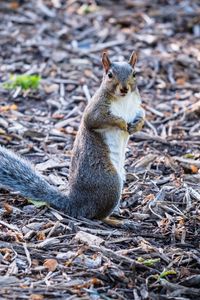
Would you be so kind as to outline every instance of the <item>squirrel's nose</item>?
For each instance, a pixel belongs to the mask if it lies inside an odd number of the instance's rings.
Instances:
[[[126,94],[128,92],[128,88],[126,87],[122,87],[124,88],[120,88],[120,92],[123,94]]]

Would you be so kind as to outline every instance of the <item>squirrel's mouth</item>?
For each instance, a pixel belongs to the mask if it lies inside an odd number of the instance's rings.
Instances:
[[[124,97],[129,93],[130,89],[130,87],[128,86],[120,86],[122,87],[118,87],[117,92],[117,93],[120,97]]]
[[[126,87],[124,87],[120,89],[121,96],[122,95],[126,95],[128,93],[129,89]]]
[[[127,96],[127,95],[129,91],[127,92],[120,92],[116,93],[116,97],[123,97]]]
[[[129,92],[129,89],[128,89],[124,91],[121,91],[120,89],[120,93],[119,93],[121,97],[125,97]]]

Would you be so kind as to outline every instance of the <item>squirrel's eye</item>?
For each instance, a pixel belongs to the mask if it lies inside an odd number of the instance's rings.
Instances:
[[[113,74],[110,72],[108,72],[108,77],[111,78],[113,77]]]
[[[132,74],[132,77],[135,78],[136,76],[135,70]]]

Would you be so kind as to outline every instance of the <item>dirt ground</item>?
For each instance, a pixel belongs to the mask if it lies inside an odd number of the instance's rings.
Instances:
[[[197,0],[135,1],[131,0],[119,1],[104,0],[92,1],[33,0],[29,1],[12,0],[0,2],[0,144],[12,149],[33,162],[38,170],[53,184],[63,191],[67,190],[67,182],[72,145],[79,126],[82,113],[87,103],[100,84],[102,75],[101,52],[107,49],[113,61],[127,60],[134,49],[140,54],[136,68],[138,84],[146,114],[146,121],[143,130],[131,137],[126,157],[127,180],[122,195],[120,218],[130,220],[123,228],[114,228],[99,221],[73,219],[48,207],[36,207],[15,193],[0,189],[1,208],[0,231],[0,299],[29,299],[33,300],[52,299],[115,299],[156,300],[175,299],[179,300],[200,299],[200,87],[200,7]],[[11,74],[39,74],[42,79],[39,89],[24,91],[20,88],[6,90],[2,83],[9,80]]]

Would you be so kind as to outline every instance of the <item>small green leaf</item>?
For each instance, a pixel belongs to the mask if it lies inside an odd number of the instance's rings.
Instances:
[[[17,87],[21,87],[22,90],[35,89],[37,89],[39,86],[41,79],[42,78],[38,75],[29,75],[23,74],[25,75],[11,75],[9,81],[4,83],[3,86],[6,89],[12,89],[10,90],[17,88]]]
[[[30,199],[28,199],[28,203],[30,203],[37,207],[38,208],[40,208],[44,206],[48,206],[48,204],[47,203],[43,201],[39,201]]]
[[[143,263],[144,259],[142,257],[138,257],[137,260],[137,262]]]
[[[138,257],[137,261],[141,263],[146,266],[152,267],[158,262],[160,262],[160,258],[150,259],[145,260],[141,257]]]
[[[191,153],[188,153],[182,156],[185,158],[189,158],[191,159],[195,158],[195,155]]]
[[[162,272],[159,277],[162,278],[164,278],[168,276],[169,275],[176,275],[177,274],[175,270],[166,270]]]
[[[149,259],[144,261],[143,264],[146,266],[152,267],[158,262],[160,262],[160,258],[156,258],[158,259]]]
[[[78,11],[81,15],[88,14],[92,13],[98,10],[98,7],[95,5],[89,4],[91,5],[85,4],[83,4],[79,9]]]

